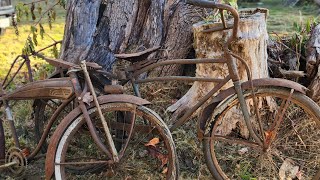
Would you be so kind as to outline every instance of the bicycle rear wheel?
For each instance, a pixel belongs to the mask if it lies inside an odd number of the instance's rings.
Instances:
[[[253,178],[260,179],[313,179],[320,171],[320,111],[318,105],[306,96],[298,92],[294,92],[290,96],[290,91],[286,89],[274,88],[259,88],[255,89],[255,94],[261,119],[261,123],[258,122],[256,113],[254,112],[252,95],[250,91],[244,93],[247,104],[250,110],[250,118],[253,128],[258,136],[262,139],[264,145],[260,145],[249,136],[249,132],[244,120],[242,113],[239,109],[240,106],[237,98],[230,98],[221,104],[222,109],[221,113],[214,114],[211,122],[207,124],[206,134],[207,138],[204,141],[204,150],[207,164],[211,172],[216,179],[249,179]],[[283,112],[283,118],[278,118],[281,117]]]
[[[127,103],[108,103],[100,105],[107,122],[120,157],[120,162],[114,162],[107,154],[102,152],[99,147],[95,144],[82,115],[71,120],[66,127],[59,126],[57,130],[58,134],[56,132],[52,138],[59,138],[58,146],[55,151],[55,179],[100,179],[104,177],[111,179],[176,179],[178,174],[178,169],[176,161],[176,154],[174,144],[169,130],[162,120],[153,112],[148,108]],[[98,135],[101,141],[106,145],[105,134],[99,119],[95,107],[88,110],[90,116],[94,123]]]

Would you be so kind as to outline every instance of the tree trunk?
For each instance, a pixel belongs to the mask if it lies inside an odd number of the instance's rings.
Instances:
[[[308,77],[308,78],[312,80],[311,84],[309,86],[310,91],[308,92],[308,96],[317,102],[320,100],[320,70],[319,72],[320,66],[319,67],[320,59],[320,24],[313,29],[313,30],[309,40],[307,44],[306,51],[307,49],[307,62],[306,69]]]
[[[103,1],[99,0],[92,1],[82,0],[69,0],[67,6],[67,16],[63,44],[61,50],[61,58],[67,61],[77,63],[82,60],[93,61],[103,66],[106,70],[110,70],[112,65],[115,61],[114,54],[123,53],[131,53],[143,50],[157,46],[161,46],[162,51],[158,51],[153,57],[170,59],[181,58],[186,58],[192,47],[192,24],[200,20],[203,13],[203,9],[188,5],[178,0],[116,0],[107,0]],[[172,66],[165,69],[168,74],[173,74],[180,73],[181,66]]]
[[[238,42],[232,45],[232,51],[239,55],[244,59],[245,59],[250,68],[254,79],[268,77],[267,56],[267,44],[268,36],[266,26],[265,14],[258,13],[253,15],[242,17],[240,21],[239,31],[238,35],[240,39]],[[208,24],[201,22],[194,25],[193,27],[195,39],[194,47],[196,51],[197,58],[220,58],[223,52],[220,43],[225,41],[225,39],[231,35],[231,30],[208,33],[202,33],[203,29],[211,28],[219,25],[219,23]],[[177,118],[182,113],[196,103],[197,101],[214,87],[215,83],[209,83],[195,82],[189,91],[179,100],[167,109],[172,112],[175,111],[172,118]],[[226,77],[229,73],[226,65],[216,64],[197,64],[196,73],[196,77],[207,77],[222,78]],[[245,71],[245,67],[238,61],[238,69],[242,81],[247,81],[247,75]],[[233,85],[231,81],[222,88],[225,89]]]

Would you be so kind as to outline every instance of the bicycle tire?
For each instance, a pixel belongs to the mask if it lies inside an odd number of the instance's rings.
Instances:
[[[177,157],[173,140],[168,128],[158,115],[149,109],[143,106],[139,106],[127,103],[106,103],[101,105],[101,109],[108,122],[109,128],[113,136],[115,142],[122,142],[124,147],[127,141],[129,142],[127,148],[122,147],[119,154],[125,149],[124,154],[118,163],[100,163],[96,161],[104,159],[110,162],[112,160],[103,153],[96,147],[92,147],[95,145],[87,128],[83,117],[80,113],[76,118],[68,120],[67,126],[63,126],[59,125],[56,132],[62,133],[54,133],[52,139],[58,138],[59,140],[54,154],[55,168],[55,178],[60,179],[85,178],[98,179],[102,176],[106,176],[111,179],[123,179],[127,178],[138,179],[177,179],[178,173],[178,166],[176,158]],[[126,128],[132,124],[126,123],[118,125],[112,123],[120,121],[115,117],[120,112],[129,115],[135,114],[134,126],[132,136],[128,136],[130,129]],[[88,110],[90,116],[102,141],[104,141],[103,131],[99,122],[95,117],[97,115],[95,106]],[[150,146],[146,146],[154,136],[160,139],[160,143]],[[118,129],[122,129],[122,132],[126,132],[126,136],[119,140],[119,133]],[[84,160],[79,166],[79,162],[75,162],[75,158]],[[148,131],[141,136],[140,131]],[[73,170],[82,168],[81,172]],[[66,163],[69,159],[74,162]],[[81,157],[80,156],[88,156],[87,158]],[[168,161],[165,163],[161,160]],[[149,123],[146,126],[145,122]]]
[[[247,134],[248,130],[243,119],[242,112],[237,109],[239,106],[236,96],[231,97],[223,102],[218,107],[224,110],[213,113],[210,121],[206,125],[205,139],[203,142],[204,153],[207,165],[215,179],[279,179],[288,177],[301,179],[312,179],[320,173],[320,141],[320,113],[319,106],[309,98],[303,94],[298,92],[293,92],[290,101],[286,101],[290,95],[290,90],[282,88],[268,87],[255,88],[255,95],[259,105],[259,111],[261,118],[263,132],[261,133],[258,123],[256,123],[256,116],[254,112],[250,110],[251,123],[261,139],[264,133],[265,147],[260,146]],[[274,120],[277,115],[277,108],[281,107],[281,102],[287,103],[289,107],[282,106],[285,111],[282,122]],[[246,91],[244,95],[246,99],[247,105],[252,106],[252,95],[251,91]],[[227,130],[221,127],[229,122]],[[274,128],[276,124],[282,125],[278,128]],[[235,125],[233,121],[237,118],[239,118]]]

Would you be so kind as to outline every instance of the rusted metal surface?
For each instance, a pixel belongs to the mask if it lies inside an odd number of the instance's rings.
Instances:
[[[145,100],[135,96],[122,94],[123,95],[106,95],[98,97],[99,104],[111,103],[116,102],[121,102],[134,104],[139,105],[149,104],[149,102]],[[45,168],[46,179],[51,179],[52,176],[54,172],[54,161],[55,153],[58,143],[60,139],[56,138],[51,138],[50,143],[48,147],[47,154],[51,155],[46,157]],[[82,112],[80,108],[81,107],[77,107],[66,116],[59,125],[58,129],[55,131],[52,137],[58,136],[60,134],[64,131],[65,131],[65,127],[69,127],[68,126],[72,121],[74,119],[79,116]],[[140,128],[143,129],[147,129],[149,128],[143,127]],[[93,107],[93,104],[90,106]]]
[[[203,82],[215,82],[217,83],[224,82],[224,79],[210,78],[209,76],[208,78],[204,77],[187,77],[173,76],[170,76],[166,77],[161,77],[149,78],[137,80],[135,80],[135,83],[145,83],[159,81],[183,81],[192,82],[196,81]]]
[[[226,60],[224,59],[218,59],[206,58],[204,59],[177,59],[162,61],[158,62],[154,64],[148,65],[148,66],[141,69],[131,69],[133,72],[132,76],[134,77],[138,77],[141,74],[150,70],[154,69],[158,67],[169,65],[180,64],[190,64],[207,63],[226,63]]]
[[[105,85],[104,88],[104,92],[108,94],[122,94],[124,93],[124,89],[123,86],[119,85]]]
[[[75,68],[79,68],[79,65],[77,65],[73,63],[65,61],[61,59],[60,60],[56,59],[54,59],[46,57],[39,53],[35,52],[32,54],[43,59],[47,61],[47,62],[55,67],[64,69]]]
[[[295,82],[284,79],[274,78],[262,78],[260,79],[256,79],[252,80],[252,83],[253,87],[263,87],[267,86],[280,87],[292,89],[296,89],[294,90],[304,94],[308,91],[308,89],[302,85]],[[233,87],[231,87],[227,89],[222,91],[213,99],[211,103],[214,102],[218,102],[223,100],[227,97],[235,93],[235,91]],[[251,89],[251,82],[249,81],[245,82],[244,81],[241,85],[243,90],[247,90]]]
[[[254,89],[256,87],[278,87],[282,88],[293,89],[301,93],[306,94],[307,88],[297,83],[288,80],[275,78],[264,78],[262,79],[258,79],[252,80],[252,85],[250,81],[249,81],[242,83],[242,89],[243,91],[247,90],[251,90],[253,84]],[[199,131],[199,137],[202,137],[205,129],[205,125],[212,112],[220,102],[224,100],[228,97],[235,94],[235,91],[233,87],[231,87],[227,89],[222,91],[212,99],[208,105],[204,108],[199,119],[198,125]]]
[[[291,89],[291,91],[287,99],[282,101],[279,110],[278,108],[278,112],[275,117],[274,121],[267,132],[268,136],[266,138],[264,142],[264,149],[267,150],[270,146],[273,141],[277,135],[280,128],[281,123],[283,122],[283,118],[286,111],[289,106],[289,104],[291,100],[292,96],[294,92],[294,89]]]
[[[209,104],[203,111],[201,117],[198,122],[198,135],[200,140],[209,141],[208,137],[203,137],[205,128],[206,122],[209,117],[218,104],[226,98],[236,94],[242,104],[241,105],[250,134],[258,143],[250,143],[237,140],[237,143],[256,147],[261,141],[250,128],[251,124],[248,120],[248,112],[243,95],[243,91],[248,90],[252,90],[256,87],[266,87],[270,86],[288,88],[305,94],[307,90],[304,86],[284,79],[262,79],[252,80],[252,76],[247,64],[243,59],[230,51],[229,48],[230,44],[237,39],[239,20],[239,14],[235,9],[227,5],[201,0],[187,0],[186,2],[206,8],[218,8],[221,16],[221,26],[214,29],[207,29],[203,32],[222,31],[220,30],[232,29],[232,35],[223,45],[223,57],[219,59],[177,59],[158,62],[155,60],[138,62],[125,69],[121,79],[131,80],[136,95],[140,96],[137,83],[144,83],[158,81],[191,81],[214,82],[218,83],[212,90],[199,100],[199,102],[188,110],[170,129],[174,130],[185,123],[194,112],[206,102],[230,80],[232,80],[235,86],[220,92]],[[108,125],[103,116],[99,104],[122,102],[129,103],[140,106],[141,105],[150,104],[150,102],[135,96],[123,94],[123,88],[120,86],[109,85],[104,88],[105,92],[111,94],[98,97],[96,95],[88,73],[84,67],[65,61],[48,58],[41,55],[39,51],[32,54],[44,59],[50,64],[60,69],[60,73],[63,74],[62,69],[67,69],[71,78],[63,78],[32,82],[26,85],[9,94],[3,94],[2,99],[8,100],[31,99],[67,99],[55,112],[50,119],[48,126],[45,130],[37,147],[28,158],[32,158],[38,153],[48,134],[53,123],[60,113],[70,102],[74,98],[78,101],[79,106],[69,113],[62,121],[54,133],[52,137],[57,137],[65,131],[65,130],[75,118],[82,114],[92,137],[97,145],[112,161],[101,161],[101,163],[111,163],[117,161],[117,152],[113,146],[111,152],[97,135],[96,128],[93,124],[88,112],[88,108],[97,107],[103,125],[103,129],[108,130]],[[200,63],[223,63],[227,64],[230,75],[222,79],[217,79],[213,77],[179,77],[175,76],[163,77],[158,77],[146,79],[137,79],[143,73],[161,66],[177,64],[198,64]],[[129,123],[124,123],[118,122],[110,124],[116,129],[125,130],[129,132],[127,140],[123,150],[119,157],[121,158],[127,146],[131,136],[134,131],[152,131],[151,126],[135,125],[135,113],[125,118],[130,118]],[[46,160],[46,179],[50,179],[53,175],[54,171],[54,161],[56,149],[60,139],[56,138],[52,138],[48,148]],[[115,55],[117,58],[135,62],[146,57],[150,54],[156,51],[160,47],[155,47],[141,52],[129,54],[119,54]],[[85,63],[89,70],[93,70],[113,79],[119,79],[120,76],[101,70],[101,67],[95,63]],[[245,66],[249,81],[242,83],[239,80],[239,76],[237,68],[236,59],[242,62]],[[15,63],[22,57],[24,60],[12,77],[14,77],[26,62],[29,72],[29,82],[33,81],[28,57],[18,56],[13,63]],[[88,92],[88,86],[95,102],[87,106],[83,100],[84,95]],[[233,25],[227,24],[224,15],[224,11],[228,11],[234,18]],[[85,70],[85,80],[84,87],[80,85],[77,72]],[[222,136],[216,136],[215,138],[231,143],[235,140]],[[7,74],[3,84],[5,89],[14,79],[9,79]],[[1,130],[2,123],[0,121],[0,159],[5,146],[1,146]],[[108,137],[109,147],[113,145],[112,138]],[[85,164],[95,163],[97,162],[85,162]],[[255,111],[258,112],[257,106],[255,104]],[[284,104],[283,111],[287,108]]]
[[[220,140],[231,143],[232,144],[236,143],[237,144],[242,144],[246,146],[249,146],[255,149],[259,149],[262,150],[262,147],[257,143],[250,141],[243,140],[229,137],[228,136],[216,135],[212,137],[204,137],[204,139],[209,140]]]
[[[192,107],[186,112],[185,112],[183,116],[176,121],[170,128],[171,131],[173,131],[177,128],[184,124],[195,111],[200,107],[215,93],[221,88],[230,80],[230,76],[228,76],[223,80],[225,81],[221,82],[217,85],[209,92],[203,97],[201,98],[197,104]]]
[[[131,140],[132,135],[134,130],[136,115],[136,107],[133,113],[127,113],[124,118],[124,123],[127,122],[127,119],[130,118],[128,122],[130,122],[130,127],[129,131],[126,132],[129,132],[128,137],[125,139],[127,139],[124,146],[119,154],[120,159],[124,156],[124,152],[125,153],[129,143]]]
[[[106,103],[121,102],[125,102],[138,105],[144,105],[151,104],[150,102],[146,100],[135,96],[124,94],[111,94],[113,95],[109,95],[99,96],[98,99],[99,103]]]
[[[229,12],[230,12],[234,19],[233,26],[232,36],[231,37],[226,44],[228,46],[233,41],[237,39],[237,37],[239,22],[240,18],[238,13],[237,10],[230,6],[225,4],[219,4],[215,2],[204,0],[186,0],[186,3],[201,7],[206,8],[210,8],[214,9],[216,8],[220,10],[221,13],[221,10],[225,10]],[[225,18],[226,17],[222,16],[220,17],[222,22],[225,22]],[[226,30],[227,26],[223,24]],[[210,32],[212,31],[208,31],[206,32]],[[223,30],[225,29],[220,29]]]
[[[113,164],[113,161],[109,160],[107,161],[98,161],[82,162],[78,162],[62,163],[54,163],[57,165],[82,165],[97,164],[109,164],[109,165]]]
[[[74,93],[74,90],[71,83],[69,78],[58,78],[54,79],[50,79],[39,81],[29,83],[20,88],[16,89],[13,93],[9,93],[3,96],[3,99],[9,100],[30,99],[67,99],[71,97]]]
[[[12,70],[14,65],[18,60],[21,56],[22,55],[20,55],[16,57],[10,67],[8,73],[7,73],[5,78],[3,82],[2,83],[4,86],[9,78],[9,76]]]
[[[252,123],[246,101],[245,100],[244,94],[242,89],[241,87],[241,83],[240,81],[236,81],[235,83],[234,81],[234,89],[237,95],[238,101],[239,99],[240,108],[242,112],[242,114],[244,118],[245,123],[249,132],[251,138],[252,137],[259,145],[263,145],[263,143],[261,139],[258,134],[257,134],[253,128]],[[250,87],[251,89],[251,86]]]
[[[85,76],[86,82],[89,86],[89,89],[93,98],[93,101],[96,107],[100,118],[99,118],[103,126],[104,131],[107,139],[107,143],[109,146],[111,150],[112,159],[116,162],[120,161],[119,160],[119,156],[114,143],[109,127],[103,114],[101,108],[97,99],[97,96],[94,89],[89,73],[87,70],[86,63],[85,61],[82,61],[80,65],[82,69]],[[82,106],[82,103],[80,103],[80,108],[81,108],[86,120],[89,127],[90,131],[92,135],[97,132],[96,131],[95,128],[92,126],[93,129],[91,129],[91,125],[88,124],[91,122],[92,122],[87,112],[87,110],[85,106]],[[95,140],[97,142],[95,135],[93,137]],[[101,140],[98,137],[97,138],[97,139]],[[108,153],[108,151],[105,152]]]
[[[32,70],[30,62],[31,64],[31,62],[28,56],[24,56],[25,61],[26,59],[26,64],[28,72],[28,76],[29,82],[33,82],[33,77]]]
[[[125,60],[133,62],[140,61],[145,59],[152,53],[156,51],[161,47],[159,46],[151,48],[150,48],[140,52],[128,54],[115,54],[115,56],[116,58]]]
[[[3,89],[6,89],[9,85],[14,79],[17,75],[18,73],[21,69],[25,63],[27,61],[24,60],[20,65],[17,70],[14,74],[12,78],[9,80],[8,80],[7,84],[3,83]]]

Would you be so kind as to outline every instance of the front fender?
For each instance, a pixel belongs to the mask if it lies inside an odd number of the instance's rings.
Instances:
[[[228,97],[236,94],[234,87],[231,87],[227,89],[222,91],[210,101],[210,102],[203,110],[200,116],[198,123],[198,134],[200,140],[203,136],[205,131],[205,126],[212,113],[221,101],[225,100]],[[252,80],[253,87],[281,87],[290,89],[294,89],[294,90],[304,94],[309,90],[307,88],[295,82],[284,79],[274,78],[264,78],[262,79],[258,79]],[[252,82],[249,81],[242,83],[242,90],[250,90],[251,88],[251,83]]]
[[[137,105],[143,105],[150,104],[150,102],[144,99],[135,96],[123,94],[113,94],[109,95],[99,96],[98,99],[99,104],[112,103],[118,102],[129,103]],[[51,179],[54,173],[54,159],[55,153],[58,143],[60,139],[56,138],[51,138],[49,143],[45,164],[45,172],[46,178],[44,179],[48,180]],[[77,107],[68,114],[61,122],[58,127],[55,131],[52,137],[56,137],[58,134],[63,133],[60,131],[65,131],[63,127],[67,127],[71,122],[71,121],[77,117],[82,113],[79,107]],[[90,107],[94,106],[92,102]]]

